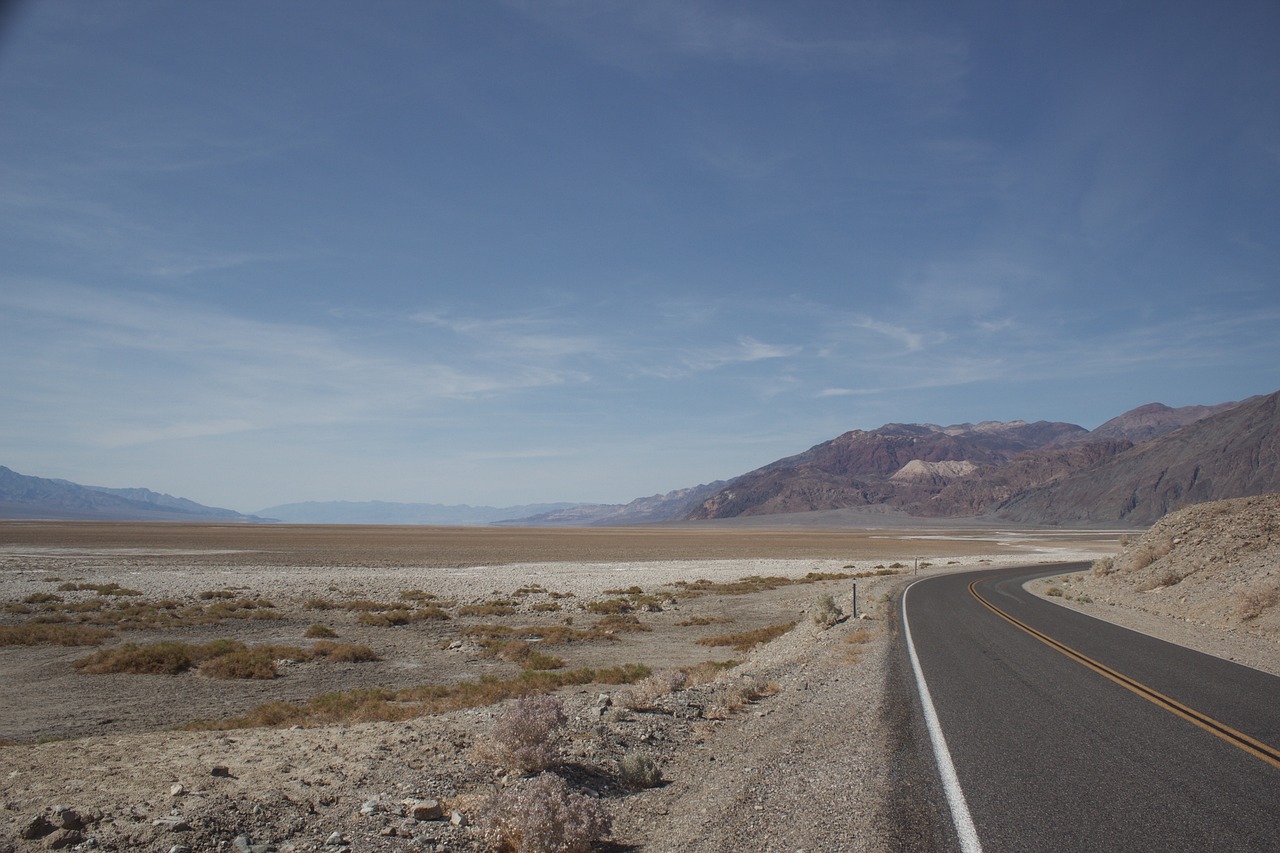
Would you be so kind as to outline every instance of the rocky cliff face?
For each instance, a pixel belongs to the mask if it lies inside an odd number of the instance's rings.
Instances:
[[[1148,525],[1179,506],[1216,500],[1280,492],[1280,392],[1248,402],[1136,446],[1104,464],[1074,474],[1053,483],[1016,495],[997,510],[998,517],[1034,523],[1111,523]]]
[[[916,424],[890,424],[873,431],[853,431],[730,481],[726,487],[702,502],[688,517],[701,519],[811,511],[880,504],[904,508],[913,513],[932,516],[975,515],[1009,497],[1013,483],[1020,482],[1048,467],[1037,483],[1062,471],[1050,461],[1024,465],[1007,481],[994,476],[1024,454],[1043,448],[1061,448],[1088,436],[1087,430],[1073,424],[1019,421],[1008,423],[987,422],[946,427]]]
[[[890,424],[873,431],[853,431],[738,477],[691,509],[689,519],[709,519],[885,505],[922,517],[949,518],[997,513],[1000,517],[1025,523],[1147,525],[1181,504],[1280,491],[1277,457],[1277,394],[1237,403],[1174,409],[1157,403],[1136,408],[1090,432],[1072,424],[1020,421],[954,425]]]

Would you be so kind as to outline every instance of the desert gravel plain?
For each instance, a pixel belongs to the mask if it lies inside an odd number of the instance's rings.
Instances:
[[[880,798],[891,770],[881,705],[890,632],[885,605],[910,575],[977,567],[1090,559],[1116,551],[1116,536],[1105,532],[679,528],[559,529],[196,525],[5,522],[0,524],[0,628],[83,625],[111,632],[95,645],[0,645],[4,698],[0,708],[0,850],[484,850],[485,800],[523,782],[486,751],[498,715],[512,703],[423,705],[426,692],[591,670],[599,680],[539,685],[560,697],[568,716],[556,771],[574,790],[603,802],[614,823],[607,850],[909,850],[886,819]],[[206,647],[223,640],[271,650],[256,677],[215,677],[216,669],[192,665],[175,674],[96,673],[76,662],[132,644]],[[619,769],[637,754],[661,767],[663,784],[638,788]],[[851,618],[856,584],[858,616],[828,626],[811,619],[825,594]],[[352,701],[316,703],[312,697],[369,696],[385,697],[351,712]],[[793,629],[752,649],[746,635],[793,624]],[[618,673],[637,664],[657,675],[630,687]],[[314,653],[317,643],[372,651],[368,656]]]

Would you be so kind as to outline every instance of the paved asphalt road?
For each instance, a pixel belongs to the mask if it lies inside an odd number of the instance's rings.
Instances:
[[[1126,851],[1280,851],[1280,762],[1256,756],[1087,667],[988,609],[970,589],[1010,616],[1098,662],[1261,743],[1265,750],[1280,748],[1280,678],[1119,628],[1028,594],[1020,587],[1029,578],[1062,573],[1079,565],[1045,570],[1044,566],[941,576],[914,583],[905,594],[905,621],[982,851]],[[932,773],[931,782],[899,784],[899,797],[933,796],[942,806],[901,809],[903,849],[963,845],[943,798],[902,626],[896,690],[909,690],[915,714],[903,717],[899,739],[926,756],[911,771]],[[908,827],[907,822],[932,819],[932,827]]]

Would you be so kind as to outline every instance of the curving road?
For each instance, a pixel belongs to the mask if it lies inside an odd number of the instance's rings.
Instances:
[[[1021,588],[1028,579],[1082,569],[1083,565],[1058,565],[939,576],[914,583],[903,593],[898,638],[900,647],[890,686],[913,711],[896,720],[900,757],[896,835],[901,850],[1070,851],[1280,851],[1280,678],[1114,626],[1033,596]]]

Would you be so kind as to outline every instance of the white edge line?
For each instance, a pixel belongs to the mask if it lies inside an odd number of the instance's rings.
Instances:
[[[908,649],[937,766],[959,841],[962,853],[982,853],[982,848],[942,730],[931,697],[912,638],[907,611],[907,598],[910,588],[920,581],[915,581],[904,589],[902,600],[902,622]]]

